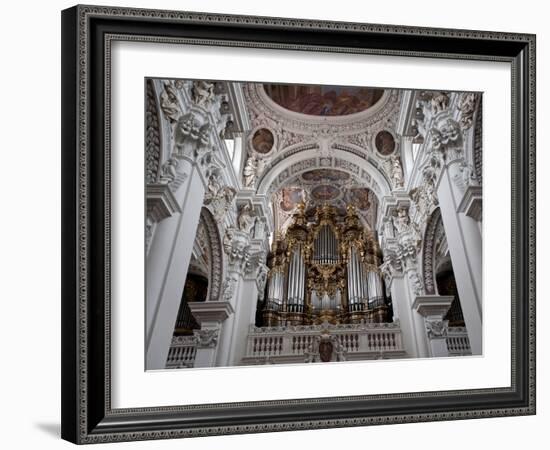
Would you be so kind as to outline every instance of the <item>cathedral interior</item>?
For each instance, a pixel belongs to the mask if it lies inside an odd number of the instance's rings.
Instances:
[[[146,369],[154,369],[350,361],[376,359],[448,357],[482,354],[481,244],[482,220],[482,93],[358,87],[250,83],[225,81],[148,79],[146,83],[145,146],[146,190],[145,244],[146,248]]]

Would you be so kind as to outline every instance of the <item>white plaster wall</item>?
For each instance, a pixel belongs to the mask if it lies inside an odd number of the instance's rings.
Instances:
[[[1,121],[3,160],[2,197],[4,212],[0,226],[2,238],[2,325],[0,331],[2,346],[1,418],[5,425],[0,436],[3,448],[75,448],[59,439],[60,354],[60,309],[60,107],[60,9],[73,5],[73,1],[54,0],[49,2],[9,2],[3,5],[1,86],[9,86],[2,95]],[[439,1],[409,1],[359,2],[352,0],[333,2],[300,2],[281,0],[275,2],[203,0],[96,0],[100,4],[196,10],[296,17],[526,32],[538,33],[538,129],[539,155],[538,217],[539,279],[544,279],[550,268],[544,257],[545,250],[550,250],[550,241],[542,232],[549,224],[549,209],[544,199],[550,188],[550,181],[541,170],[550,160],[542,145],[550,140],[547,124],[550,120],[550,90],[544,81],[550,78],[550,35],[544,3],[536,0],[491,2],[471,0],[443,4]],[[155,449],[172,448],[201,449],[273,449],[311,447],[318,449],[332,449],[343,444],[389,448],[422,449],[433,446],[449,449],[479,448],[485,446],[502,449],[523,448],[542,448],[536,441],[546,439],[545,427],[550,419],[550,400],[547,380],[549,355],[543,343],[550,342],[550,327],[538,326],[539,412],[537,416],[377,427],[205,438],[181,441],[145,442],[108,445],[108,449]],[[540,325],[550,312],[545,289],[541,283],[538,312]]]

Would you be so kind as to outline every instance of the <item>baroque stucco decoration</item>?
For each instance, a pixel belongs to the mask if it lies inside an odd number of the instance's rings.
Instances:
[[[427,295],[435,295],[437,291],[435,275],[436,266],[437,262],[435,260],[435,252],[437,245],[438,235],[441,239],[441,230],[443,230],[443,224],[440,209],[438,208],[433,212],[428,221],[426,228],[424,240],[423,257],[422,265],[424,282],[424,288]]]
[[[158,106],[155,97],[152,80],[148,80],[146,86],[146,132],[145,137],[146,159],[146,181],[148,184],[158,182],[159,174],[161,155],[161,138]]]
[[[201,209],[200,221],[204,226],[209,252],[210,269],[209,272],[209,287],[206,301],[217,301],[220,295],[221,279],[223,271],[223,257],[221,241],[217,225],[213,216],[206,208]]]

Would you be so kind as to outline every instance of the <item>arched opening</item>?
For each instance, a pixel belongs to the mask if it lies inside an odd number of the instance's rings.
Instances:
[[[432,214],[427,224],[424,242],[423,256],[423,265],[425,289],[426,293],[444,296],[454,296],[450,309],[445,316],[445,320],[449,320],[449,326],[455,327],[464,326],[464,321],[455,277],[451,259],[447,243],[447,238],[443,224],[440,210],[438,207]]]
[[[436,275],[436,285],[438,294],[444,296],[452,296],[454,297],[449,310],[443,320],[449,320],[449,327],[464,327],[465,325],[464,319],[454,273],[450,259],[447,264],[443,265],[438,271]]]
[[[374,177],[349,161],[339,158],[347,156],[344,150],[337,150],[332,158],[314,158],[311,163],[298,163],[301,170],[283,169],[274,180],[276,186],[271,196],[274,230],[271,252],[268,257],[269,279],[261,320],[257,315],[257,323],[267,326],[284,325],[305,325],[326,323],[337,324],[391,321],[391,310],[379,269],[382,259],[375,228],[378,221],[379,201],[373,190]]]

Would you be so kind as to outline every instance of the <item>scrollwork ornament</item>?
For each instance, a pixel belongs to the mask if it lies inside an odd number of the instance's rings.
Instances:
[[[194,330],[193,335],[194,339],[194,343],[196,344],[198,348],[215,348],[217,344],[219,335],[219,328],[206,329]]]
[[[437,339],[446,338],[448,331],[448,320],[425,320],[426,329],[427,337],[430,339]]]
[[[170,184],[175,181],[178,174],[177,169],[180,162],[175,158],[170,158],[166,160],[162,166],[161,170],[160,183],[165,184]]]
[[[160,101],[161,109],[166,117],[170,123],[176,123],[181,115],[182,113],[176,87],[172,83],[167,81],[163,83],[164,88],[160,96]]]
[[[458,108],[461,113],[459,122],[462,129],[464,130],[468,129],[472,126],[473,122],[473,117],[476,109],[477,97],[476,93],[470,92],[465,92],[467,93],[462,93],[459,101]]]
[[[214,83],[211,83],[203,80],[193,81],[192,94],[192,99],[194,103],[198,106],[206,108],[212,103],[215,97],[214,89],[215,87]]]

